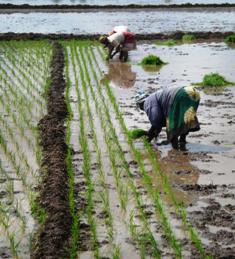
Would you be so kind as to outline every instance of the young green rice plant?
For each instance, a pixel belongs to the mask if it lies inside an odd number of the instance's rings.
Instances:
[[[156,156],[150,144],[149,144],[146,139],[144,142],[146,149],[150,155],[150,159],[152,163],[155,172],[161,173],[160,174],[162,178],[162,182],[166,193],[168,193],[170,197],[177,209],[180,215],[185,226],[188,231],[192,241],[193,242],[203,258],[205,258],[205,251],[202,244],[200,239],[196,231],[193,227],[191,223],[187,221],[187,214],[185,209],[182,205],[181,203],[177,202],[176,198],[174,194],[168,179],[166,175],[160,171],[160,168],[158,163],[156,159]],[[151,183],[151,179],[148,180],[148,178],[146,178],[147,182]],[[121,114],[119,114],[118,118],[121,118]],[[123,124],[123,126],[125,126],[123,122],[121,120],[121,124]],[[117,107],[116,107],[117,113],[118,111]],[[137,153],[137,157],[139,156]],[[125,127],[122,128],[124,128],[125,131]]]
[[[226,41],[224,42],[230,45],[231,43],[231,45],[235,44],[235,34],[230,34],[232,35],[227,35],[229,36],[225,37],[224,41]]]
[[[94,207],[93,200],[93,191],[94,189],[90,174],[91,168],[91,162],[90,153],[88,148],[88,144],[87,137],[85,131],[84,119],[83,114],[83,110],[82,101],[80,93],[78,86],[79,85],[75,70],[74,70],[76,86],[77,93],[78,99],[78,110],[80,122],[80,131],[79,140],[83,154],[83,170],[85,178],[87,183],[87,187],[86,196],[88,204],[86,210],[88,221],[89,224],[91,229],[93,245],[94,253],[96,257],[99,257],[99,251],[97,235],[96,228],[96,223],[94,219],[93,218],[92,212]],[[72,54],[72,59],[73,69],[75,69],[75,62],[74,57]]]
[[[149,55],[143,58],[141,62],[139,63],[143,66],[160,66],[166,64],[166,63],[161,60],[160,57],[150,54],[152,55]]]
[[[121,208],[125,211],[126,209],[126,205],[128,198],[128,191],[126,191],[126,187],[123,184],[120,178],[120,172],[116,165],[116,154],[115,150],[111,149],[109,149],[109,154],[111,165],[114,175],[119,196],[121,204]],[[90,86],[90,77],[88,72],[87,67],[83,53],[83,50],[80,46],[80,51],[82,60],[84,65],[84,69],[86,77]],[[107,145],[111,146],[112,138],[107,138],[107,131],[105,131],[105,137]],[[82,79],[84,83],[83,84],[85,88],[85,81],[84,74],[82,78]],[[86,88],[83,89],[86,91]]]
[[[192,242],[196,245],[195,246],[200,253],[202,257],[202,258],[206,258],[206,256],[205,251],[199,236],[197,232],[193,227],[191,223],[188,221],[187,216],[186,210],[183,205],[182,203],[178,202],[175,196],[168,178],[167,177],[161,170],[158,161],[157,163],[156,155],[150,144],[147,140],[144,140],[144,145],[147,151],[153,166],[155,172],[160,175],[163,184],[164,190],[169,196],[171,200],[175,206],[177,212],[181,218],[185,227],[188,232]]]
[[[196,39],[195,35],[191,34],[186,34],[182,36],[182,42],[185,43],[191,43],[195,41]]]
[[[65,51],[65,66],[66,88],[66,92],[65,94],[66,98],[66,102],[68,113],[69,114],[66,121],[66,143],[68,146],[68,152],[66,158],[66,164],[69,177],[69,201],[70,209],[72,217],[72,221],[71,236],[72,240],[69,253],[70,254],[70,258],[75,258],[77,255],[77,251],[79,239],[79,216],[76,212],[76,208],[74,198],[74,174],[72,162],[72,151],[70,141],[71,143],[71,121],[73,117],[73,112],[71,107],[69,95],[71,86],[71,83],[69,79],[69,60],[68,53],[69,52]]]
[[[166,40],[159,40],[155,41],[156,46],[157,45],[170,46],[174,46],[179,44],[179,41],[174,39],[170,39]]]
[[[94,147],[96,151],[97,156],[97,160],[98,172],[101,180],[101,184],[105,187],[105,191],[100,193],[101,200],[103,201],[103,210],[108,216],[106,220],[106,224],[108,228],[108,233],[110,240],[111,244],[113,241],[113,235],[112,216],[110,211],[109,202],[108,191],[107,187],[105,183],[105,179],[101,157],[101,151],[99,147],[98,146],[97,135],[96,137],[95,127],[91,110],[89,102],[89,97],[87,89],[87,85],[85,81],[85,77],[84,72],[81,75],[82,84],[83,92],[85,97],[85,101],[87,109],[88,119],[89,117],[89,123],[93,138],[93,141]],[[121,190],[122,194],[122,200],[121,204],[122,208],[125,208],[127,200],[128,192],[121,184],[120,182],[116,185],[120,186],[119,190]],[[74,46],[74,50],[76,58],[76,59],[79,65],[79,69],[81,72],[83,71],[81,63],[79,60],[78,54],[76,49]],[[112,244],[114,252],[113,254],[114,258],[116,258],[118,254],[117,253],[119,250],[118,245],[117,247],[114,243],[113,246]],[[90,86],[90,79],[87,75],[89,75],[86,73],[86,78],[88,81]],[[117,169],[116,168],[114,163],[112,159],[112,164],[114,169]],[[85,64],[84,67],[84,71],[86,72],[87,72],[86,68],[87,68]],[[82,54],[82,60],[84,61],[83,56]],[[117,181],[119,181],[119,178],[117,177]],[[110,139],[106,139],[107,142]],[[118,174],[117,172],[116,177]]]
[[[0,226],[2,226],[4,230],[5,234],[6,237],[9,242],[10,246],[10,250],[13,257],[14,258],[18,259],[19,258],[18,251],[19,242],[16,242],[15,234],[14,232],[10,232],[10,217],[8,212],[6,208],[0,203]]]
[[[119,148],[119,150],[114,152],[117,154],[118,151],[118,157],[121,157],[122,159],[122,163],[124,163],[124,167],[126,171],[127,170],[129,178],[127,179],[131,179],[131,174],[127,163],[123,154],[123,152],[118,143],[119,143],[118,138],[115,134],[115,131],[113,127],[112,129],[112,124],[109,113],[109,110],[106,105],[103,106],[105,107],[101,109],[106,111],[106,117],[107,115],[106,121],[109,121],[113,133],[112,138],[113,139],[115,139],[116,143],[116,144]],[[135,187],[132,181],[130,180],[129,182],[132,189],[135,194],[135,197],[139,208],[143,208],[141,205],[140,196]],[[160,254],[157,248],[156,242],[155,241],[153,237],[152,242],[153,247],[155,247],[155,254],[158,259]],[[141,219],[145,219],[145,226],[149,225],[148,224],[148,223],[144,214],[143,210],[141,210],[141,215],[144,215]],[[97,110],[100,111],[99,105],[96,103]],[[100,87],[98,87],[99,90],[99,94],[101,94]],[[91,59],[88,55],[89,62],[91,62]],[[95,74],[94,75],[94,79],[95,77],[97,81],[97,78]],[[93,91],[92,87],[91,89],[91,93]],[[105,127],[103,129],[105,132]],[[103,103],[104,101],[102,97]],[[94,69],[93,72],[94,74]],[[96,85],[98,86],[98,84]]]
[[[16,84],[16,83],[16,79],[18,83],[17,84],[19,86],[17,90],[19,93],[19,91],[23,93],[23,96],[28,98],[29,95],[35,103],[36,102],[41,108],[43,104],[42,104],[41,100],[40,100],[36,97],[29,84],[25,84],[25,83],[19,75],[15,73],[15,69],[10,66],[5,60],[6,59],[2,59],[2,61],[4,64],[8,72],[7,73],[8,80],[12,82],[11,83],[12,85]],[[22,89],[22,86],[24,86],[24,89]],[[28,92],[25,92],[26,91]]]
[[[164,231],[171,245],[174,250],[177,257],[181,257],[182,255],[182,249],[179,243],[176,238],[174,233],[169,222],[169,220],[162,203],[160,195],[158,191],[153,189],[152,182],[152,181],[146,170],[142,160],[141,154],[136,148],[134,145],[133,141],[130,137],[123,118],[115,99],[108,84],[106,84],[105,87],[107,94],[109,97],[120,123],[120,124],[127,139],[127,141],[139,166],[140,172],[141,172],[143,177],[143,181],[151,198],[153,199],[155,205],[156,211],[159,215],[163,226]]]
[[[229,85],[235,84],[235,83],[230,82],[225,79],[224,77],[217,73],[211,73],[209,74],[208,74],[203,77],[203,81],[202,81],[201,85],[205,87],[223,87]]]

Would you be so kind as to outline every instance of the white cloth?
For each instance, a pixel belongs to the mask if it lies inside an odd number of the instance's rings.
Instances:
[[[107,38],[109,42],[110,42],[112,46],[116,47],[122,43],[124,42],[125,38],[123,34],[124,33],[118,32],[116,33],[115,33],[111,35],[108,37]]]
[[[113,29],[114,32],[130,32],[129,28],[127,26],[121,25],[119,26],[115,26]]]

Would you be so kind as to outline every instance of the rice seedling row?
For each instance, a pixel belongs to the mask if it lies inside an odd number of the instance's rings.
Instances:
[[[161,171],[158,163],[156,157],[155,153],[151,145],[145,140],[144,145],[148,154],[155,173],[159,174],[162,181],[162,184],[166,193],[170,198],[172,202],[175,206],[175,209],[178,214],[181,218],[185,228],[187,230],[191,240],[194,244],[202,257],[206,257],[205,251],[199,236],[198,235],[197,231],[193,228],[192,224],[187,220],[187,214],[185,209],[182,204],[178,202],[173,192],[172,188],[166,175]],[[121,116],[120,110],[119,112],[118,110],[118,106],[116,106],[116,109],[117,113]],[[123,129],[127,132],[128,132],[127,128],[123,126]],[[110,91],[110,97],[112,98],[114,97]],[[101,52],[101,54],[104,58],[104,53],[102,54]],[[122,125],[125,126],[125,124],[121,122]],[[128,133],[127,136],[128,138]]]
[[[17,68],[19,65],[24,67],[25,61],[24,53],[29,43],[33,49],[36,48],[32,42],[22,43],[20,50],[15,45],[15,51],[9,48],[6,42],[0,42],[0,48],[3,54],[0,61],[0,108],[2,114],[0,118],[1,127],[0,136],[0,148],[1,158],[0,162],[1,166],[0,177],[4,183],[0,185],[2,194],[0,202],[0,214],[1,220],[0,227],[5,234],[5,238],[1,245],[5,247],[11,256],[15,258],[29,258],[30,252],[31,240],[35,224],[32,214],[33,207],[35,206],[35,196],[34,189],[38,182],[38,169],[41,162],[40,155],[41,151],[38,145],[38,135],[36,127],[41,113],[46,110],[42,108],[44,100],[40,101],[40,106],[35,100],[39,100],[47,84],[47,80],[37,82],[37,76],[43,69],[38,66],[38,70],[36,69],[30,71]],[[50,47],[48,44],[44,51],[50,53]],[[45,75],[44,79],[48,77],[48,72],[44,70]],[[29,73],[35,73],[33,77],[26,75]],[[32,88],[36,84],[38,88]],[[30,61],[30,51],[28,57]],[[39,45],[43,46],[42,41]],[[48,60],[51,58],[49,53]],[[40,54],[37,58],[40,59]]]
[[[12,42],[11,40],[11,42],[7,44],[3,42],[2,46],[3,46],[5,51],[6,51],[8,56],[13,60],[16,65],[17,62],[17,66],[24,67],[24,68],[27,72],[29,76],[33,77],[38,81],[45,80],[47,77],[47,73],[44,72],[48,70],[49,66],[49,62],[51,53],[50,52],[46,53],[46,49],[47,47],[45,42],[44,47],[42,44],[37,47],[37,49],[35,45],[33,49],[30,45],[29,43],[26,50],[25,46],[26,47],[24,42],[21,48],[20,45],[22,44],[18,42]],[[17,55],[12,56],[11,53],[17,53]],[[23,51],[19,50],[22,48]],[[36,84],[35,87],[37,86]]]
[[[101,107],[98,107],[100,102],[96,102],[96,107],[100,114],[102,114],[102,110],[106,111],[105,112],[103,120],[103,129],[105,133],[107,127],[109,127],[110,132],[108,137],[106,141],[109,151],[110,157],[112,156],[112,158],[116,164],[114,164],[114,171],[115,167],[120,168],[120,172],[118,172],[118,184],[120,181],[123,185],[126,181],[121,180],[123,175],[127,176],[128,182],[129,187],[126,187],[126,191],[130,187],[133,193],[133,195],[137,205],[143,225],[142,232],[144,228],[146,233],[150,236],[150,240],[154,248],[154,254],[157,258],[159,255],[159,253],[156,242],[149,228],[147,218],[143,209],[143,202],[141,201],[140,194],[137,190],[133,182],[132,178],[132,174],[129,168],[128,163],[125,158],[123,151],[121,147],[115,130],[113,126],[113,122],[111,120],[109,112],[103,96],[102,95]],[[96,73],[94,71],[90,56],[87,52],[87,48],[85,46],[86,59],[88,59],[90,64],[93,75],[97,84],[99,84]],[[142,251],[142,255],[147,254],[146,248],[144,242],[144,240],[140,238],[136,238],[139,247]],[[131,234],[134,234],[133,228],[133,224],[130,224],[130,229]],[[128,194],[124,198],[127,204],[128,198]],[[93,91],[93,96],[95,96],[94,89],[91,88],[91,91]],[[120,197],[120,202],[122,205],[122,197]],[[130,217],[133,219],[132,214],[134,213],[130,213]],[[109,139],[113,140],[109,145]],[[144,233],[139,232],[140,236]],[[125,205],[124,209],[126,209],[126,204]],[[135,237],[139,237],[136,234]]]
[[[23,89],[26,95],[29,94],[32,98],[36,100],[41,107],[43,106],[42,103],[42,98],[38,89],[36,87],[36,90],[34,84],[38,84],[37,81],[33,81],[33,79],[30,79],[22,69],[19,69],[19,67],[15,65],[11,65],[13,64],[11,60],[9,59],[5,60],[4,58],[5,63],[4,63],[11,72],[12,73],[11,77],[12,76],[16,77],[14,81],[18,80],[21,85],[25,86]]]
[[[157,254],[157,248],[156,243],[152,234],[152,239],[150,238],[154,243],[154,247],[156,248],[154,251],[155,251],[155,255]],[[118,153],[116,148],[113,144],[113,143],[110,145],[107,144],[108,142],[106,139],[106,143],[110,150],[111,150],[110,147],[113,146],[115,147],[114,152]],[[115,167],[113,165],[113,168],[117,167],[120,167],[120,162],[117,162],[117,164],[115,164],[116,161],[113,161]],[[140,239],[138,240],[143,242],[142,245],[139,247],[142,247],[142,250],[145,246],[144,247],[143,243],[147,241],[146,240]],[[111,155],[113,154],[109,152],[109,157],[110,155],[112,161],[112,159],[114,160],[115,156]],[[106,138],[107,139],[109,140],[113,138],[112,134],[110,137]],[[104,129],[107,128],[106,122],[104,125]],[[81,57],[83,56],[82,52],[80,50],[81,54],[80,53]],[[91,73],[87,73],[86,71],[86,76]],[[112,124],[110,120],[110,117],[109,119],[109,123]],[[84,56],[83,59],[83,63],[85,64],[84,61]],[[146,219],[145,221],[145,228],[146,226]],[[94,91],[93,94],[93,99],[95,95],[94,96]],[[142,219],[145,219],[145,217],[142,217]],[[96,107],[97,105],[97,100],[96,102]],[[107,106],[106,108],[106,113],[107,111]],[[120,177],[121,173],[120,175],[119,173],[119,179]],[[116,140],[117,142],[117,138],[116,136]],[[145,250],[145,254],[147,254],[146,252]],[[158,255],[159,257],[159,253],[158,251]],[[87,66],[86,65],[82,65],[85,66]],[[138,207],[141,208],[141,206]],[[134,233],[134,231],[131,232]],[[87,61],[87,56],[86,59]],[[90,85],[89,83],[87,84]],[[89,78],[88,81],[89,82]],[[142,254],[144,254],[143,252]],[[120,150],[119,151],[120,153]],[[111,163],[112,165],[112,162]],[[143,215],[143,212],[142,213]],[[133,227],[133,224],[132,225]],[[150,236],[151,238],[151,235]]]
[[[91,178],[91,168],[92,164],[90,150],[91,146],[88,140],[87,131],[87,127],[84,123],[86,112],[86,107],[83,105],[81,93],[79,88],[81,83],[80,80],[81,74],[77,74],[75,68],[76,67],[75,60],[73,55],[72,61],[74,77],[73,81],[75,84],[77,99],[77,111],[79,115],[80,127],[79,135],[78,136],[79,142],[83,157],[82,172],[83,172],[86,185],[85,192],[85,197],[87,204],[83,212],[86,214],[82,216],[85,216],[84,220],[88,222],[90,228],[91,236],[91,245],[94,251],[94,255],[99,258],[99,253],[97,232],[96,225],[97,219],[93,216],[94,204],[93,192],[95,187]],[[80,215],[78,215],[78,216],[81,221]]]
[[[153,190],[151,179],[149,177],[148,173],[145,168],[142,160],[141,155],[138,150],[134,147],[133,143],[128,140],[134,154],[134,156],[139,166],[140,172],[142,173],[143,177],[143,181],[147,190],[149,193],[154,203],[156,211],[158,214],[162,222],[162,226],[165,233],[168,237],[172,247],[174,250],[176,255],[180,257],[181,255],[181,249],[179,244],[172,229],[168,220],[168,216],[165,211],[163,207],[163,206],[159,192],[157,190]],[[123,128],[124,121],[120,114],[116,113],[117,117],[119,120],[119,122]],[[95,60],[95,56],[93,51],[92,51],[94,60]],[[127,135],[127,130],[126,132],[124,131]],[[113,101],[112,98],[111,101]]]
[[[186,211],[182,204],[181,204],[177,201],[166,175],[162,172],[161,171],[154,152],[150,144],[146,141],[144,141],[145,148],[149,155],[153,168],[156,173],[160,174],[162,182],[163,185],[166,192],[170,197],[172,201],[176,208],[176,210],[181,217],[184,224],[188,232],[192,242],[194,243],[197,249],[202,257],[206,257],[206,255],[199,236],[198,235],[196,231],[191,224],[187,219]],[[134,149],[133,143],[132,139],[128,136],[128,130],[125,125],[123,118],[116,101],[114,96],[110,89],[110,87],[107,83],[106,86],[107,93],[111,100],[114,108],[123,130],[126,134],[127,139],[133,151],[136,155],[137,157],[139,156],[138,151]],[[149,180],[146,180],[151,182],[152,180],[150,177]],[[105,55],[101,53],[102,57],[103,56]]]

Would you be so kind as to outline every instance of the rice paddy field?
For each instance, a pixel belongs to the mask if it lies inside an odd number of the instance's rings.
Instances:
[[[173,6],[168,10],[148,10],[148,2],[143,0],[138,2],[61,1],[0,1],[0,4],[28,4],[32,6],[24,12],[13,6],[0,9],[0,227],[0,258],[34,259],[49,258],[114,258],[235,258],[235,121],[234,117],[235,101],[235,51],[233,39],[235,25],[233,1],[227,1],[228,7],[221,6],[214,12],[213,6],[203,12],[186,8],[182,11],[175,10]],[[198,87],[201,97],[198,113],[201,130],[190,134],[183,149],[175,150],[166,141],[166,134],[163,129],[157,140],[148,143],[145,138],[133,139],[129,131],[138,128],[148,131],[150,124],[146,115],[136,107],[136,97],[146,92],[150,93],[165,87],[186,86],[192,84]],[[132,25],[137,37],[137,49],[130,52],[128,62],[122,64],[116,55],[111,61],[106,61],[106,51],[97,40],[100,34],[108,32],[111,27],[120,23]],[[116,4],[120,10],[99,10],[79,11],[72,5],[105,5]],[[157,67],[141,65],[141,60],[148,55],[157,55],[164,63]],[[204,81],[214,74],[226,83],[222,88],[206,87]],[[49,7],[41,12],[35,9],[35,5],[71,5],[67,11],[62,12]],[[120,8],[126,4],[142,4],[146,7],[124,11]],[[154,1],[150,4],[184,4],[184,1]],[[220,5],[225,2],[209,0],[202,3]],[[190,4],[202,4],[201,1],[191,1]],[[87,22],[95,19],[96,24]]]

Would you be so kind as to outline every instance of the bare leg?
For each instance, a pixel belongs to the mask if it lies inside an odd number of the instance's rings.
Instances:
[[[180,137],[179,142],[182,143],[186,143],[186,138],[188,134],[187,132],[186,134],[184,134],[180,135]]]
[[[120,51],[119,60],[122,61],[123,59],[123,51]]]
[[[171,141],[172,146],[174,149],[178,149],[178,137],[174,137]]]
[[[148,138],[148,141],[151,142],[153,138],[156,138],[160,132],[161,130],[160,128],[160,130],[156,128],[153,126],[151,126],[151,127],[147,134]]]
[[[128,59],[128,51],[123,51],[123,60],[125,63]]]
[[[111,44],[110,46],[109,44],[108,49],[109,52],[107,57],[106,60],[112,59],[113,56],[112,53],[114,49],[114,48]]]

